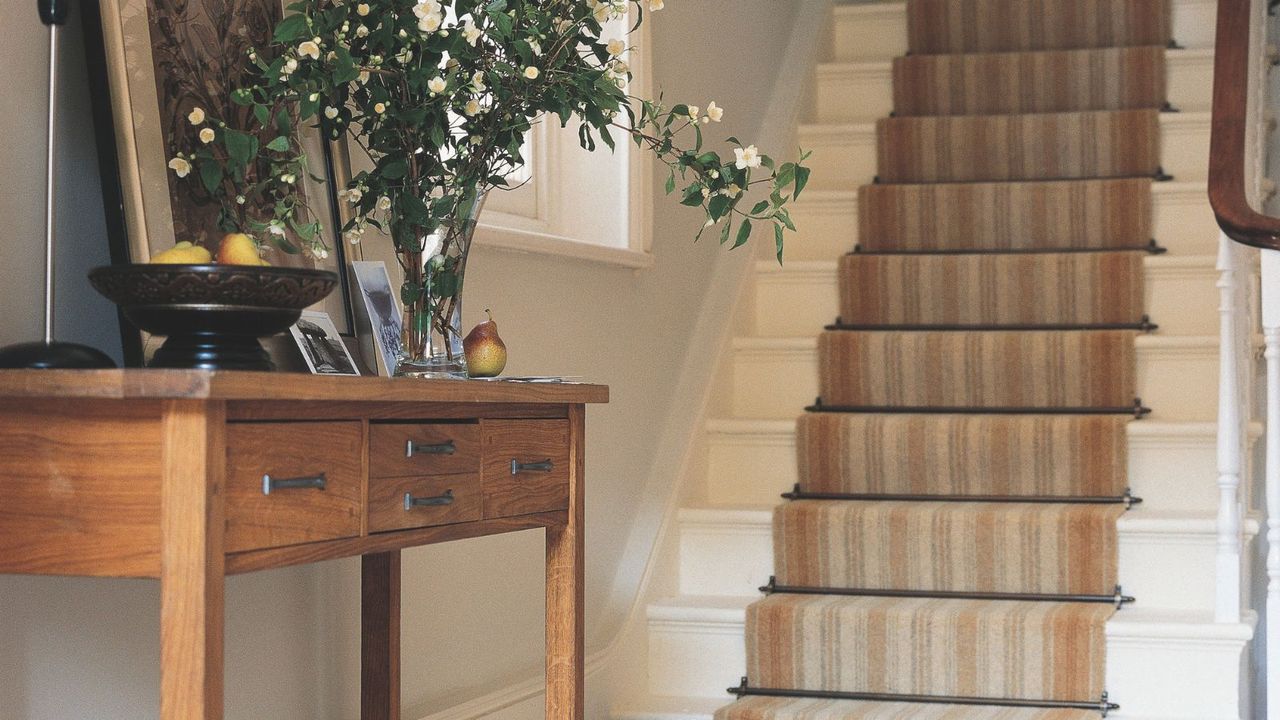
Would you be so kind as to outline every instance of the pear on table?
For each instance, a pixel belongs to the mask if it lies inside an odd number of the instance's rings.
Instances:
[[[501,374],[507,361],[507,349],[499,335],[496,323],[490,311],[486,309],[487,321],[479,324],[464,338],[463,343],[468,375],[472,377],[495,377]]]
[[[151,257],[150,263],[155,264],[209,264],[212,260],[212,256],[207,249],[187,241],[178,243],[172,248],[163,251]]]
[[[220,244],[217,256],[217,262],[221,264],[242,265],[268,265],[271,264],[261,258],[256,244],[250,236],[242,233],[231,233],[224,236]]]

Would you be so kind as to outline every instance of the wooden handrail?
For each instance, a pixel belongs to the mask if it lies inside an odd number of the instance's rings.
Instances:
[[[1211,138],[1208,187],[1210,202],[1219,225],[1226,235],[1241,243],[1267,249],[1280,249],[1280,219],[1257,212],[1250,205],[1247,198],[1245,167],[1250,79],[1251,0],[1219,0],[1217,18]]]

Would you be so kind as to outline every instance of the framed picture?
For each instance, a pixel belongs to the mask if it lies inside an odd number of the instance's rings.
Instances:
[[[402,316],[386,265],[380,261],[357,261],[352,263],[352,273],[355,279],[356,291],[361,297],[361,309],[356,322],[370,329],[367,335],[362,332],[362,338],[367,338],[368,342],[362,343],[363,351],[373,357],[366,359],[371,367],[376,365],[379,375],[390,376],[394,374],[400,352],[402,337]]]
[[[241,84],[243,59],[249,47],[265,48],[288,0],[84,0],[82,7],[100,158],[113,244],[113,262],[146,262],[152,255],[185,239],[215,249],[222,233],[217,226],[218,200],[199,197],[199,183],[177,177],[169,168],[191,110],[197,107],[241,127],[250,127],[247,109],[230,101],[230,91]],[[271,259],[276,265],[330,269],[341,276],[341,289],[314,308],[328,313],[341,334],[355,333],[345,246],[339,234],[340,223],[334,163],[346,156],[345,142],[336,145],[321,138],[318,129],[305,127],[301,138],[312,173],[325,181],[302,178],[308,205],[325,228],[330,254],[325,261],[277,252]],[[126,356],[130,345],[140,346],[140,334],[126,330]]]
[[[308,368],[313,374],[339,375],[360,376],[356,363],[348,352],[338,331],[328,314],[320,311],[304,311],[300,319],[291,329],[291,333]]]

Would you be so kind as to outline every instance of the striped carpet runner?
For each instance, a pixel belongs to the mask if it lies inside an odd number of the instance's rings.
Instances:
[[[717,720],[1076,720],[1098,717],[1105,702],[1105,625],[1119,603],[1117,519],[1128,510],[1126,425],[1143,412],[1138,401],[1134,338],[1151,327],[1144,314],[1143,259],[1151,244],[1151,182],[1161,176],[1158,114],[1165,105],[1165,50],[1171,37],[1168,0],[906,0],[910,54],[893,63],[895,115],[878,122],[878,183],[859,189],[859,248],[839,263],[840,317],[819,339],[820,401],[797,421],[799,485],[773,516],[775,578],[746,617],[747,671],[740,700],[716,713]]]

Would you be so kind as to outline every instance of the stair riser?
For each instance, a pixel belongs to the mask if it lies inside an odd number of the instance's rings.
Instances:
[[[1122,705],[1121,712],[1108,717],[1172,720],[1213,720],[1248,717],[1240,708],[1238,696],[1241,674],[1226,669],[1240,667],[1245,643],[1233,641],[1213,641],[1177,638],[1107,638],[1107,686],[1112,699]],[[718,698],[727,698],[726,688],[737,683],[747,667],[742,622],[649,621],[649,690],[652,695]]]
[[[1120,525],[1119,576],[1126,594],[1135,596],[1144,608],[1211,611],[1214,606],[1213,583],[1192,580],[1214,577],[1216,536],[1209,527],[1207,532],[1150,532],[1130,529],[1123,518]],[[773,571],[772,529],[766,513],[761,513],[758,522],[682,522],[680,526],[680,590],[683,595],[709,596],[747,596],[767,582]],[[1131,517],[1138,519],[1139,508]]]
[[[805,149],[814,151],[809,163],[813,171],[811,186],[819,190],[849,190],[873,181],[878,173],[876,162],[876,138],[873,124],[850,126],[803,126],[800,132],[800,142]],[[1160,115],[1162,135],[1161,159],[1164,171],[1180,181],[1204,181],[1207,177],[1207,161],[1209,149],[1209,126],[1207,114],[1164,113]]]
[[[1155,512],[1200,512],[1216,506],[1218,501],[1215,439],[1211,431],[1201,435],[1155,436],[1136,434],[1129,437],[1129,480],[1134,493],[1145,500],[1143,509]],[[710,436],[706,499],[712,505],[766,505],[778,502],[780,494],[791,489],[798,482],[794,433],[743,435],[713,432]]]
[[[818,373],[815,350],[737,348],[734,360],[734,415],[739,418],[778,419],[792,418],[804,407],[811,405],[818,392]],[[1183,348],[1143,347],[1140,343],[1137,355],[1139,391],[1145,405],[1153,409],[1152,420],[1212,420],[1216,417],[1217,397],[1217,349],[1211,346]]]
[[[891,63],[835,64],[820,66],[816,75],[815,106],[812,120],[819,123],[863,123],[886,117],[893,111],[893,86]],[[1174,51],[1168,56],[1167,65],[1168,98],[1172,105],[1182,111],[1208,111],[1211,104],[1212,74],[1212,55],[1199,51],[1180,53]]]
[[[756,275],[756,334],[763,337],[813,337],[835,319],[838,312],[837,274],[834,266],[808,270],[801,269],[776,271],[772,265]],[[1208,266],[1191,268],[1181,267],[1164,269],[1157,263],[1147,264],[1145,310],[1160,327],[1161,335],[1209,335],[1218,332],[1216,274],[1210,256]]]
[[[1206,189],[1198,184],[1189,186],[1158,184],[1153,195],[1154,208],[1153,229],[1155,238],[1174,255],[1211,255],[1217,252],[1218,230],[1208,202]],[[786,253],[787,261],[831,260],[852,250],[857,241],[858,215],[856,198],[852,192],[832,198],[811,195],[802,197],[791,213],[800,231],[797,239],[789,242]]]
[[[907,50],[907,33],[904,3],[843,7],[835,11],[829,56],[832,60],[843,62],[887,59],[905,54]],[[1213,46],[1216,9],[1215,0],[1173,0],[1173,37],[1181,46],[1189,48],[1208,48]]]

